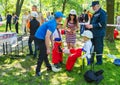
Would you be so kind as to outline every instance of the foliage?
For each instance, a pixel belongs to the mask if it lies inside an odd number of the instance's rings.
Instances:
[[[80,74],[80,71],[81,59],[78,59],[75,65],[75,66],[71,72],[66,72],[64,64],[61,71],[57,73],[51,72],[47,72],[44,64],[42,67],[42,76],[40,77],[36,77],[35,74],[35,70],[37,59],[32,59],[32,56],[26,56],[28,48],[26,46],[24,49],[24,53],[25,55],[13,58],[15,57],[11,56],[1,56],[0,59],[0,85],[95,85],[94,83],[88,84],[90,83],[86,83],[83,77],[84,72],[90,69],[90,66],[86,66],[82,74]],[[119,51],[120,45],[119,47],[120,41],[118,40],[114,42],[116,43],[110,43],[107,41],[105,41],[104,58],[104,64],[100,66],[95,66],[95,71],[102,69],[104,70],[104,78],[100,84],[98,85],[119,85],[120,79],[119,80],[120,71],[119,73],[120,68],[112,63],[113,61],[113,59],[109,59],[105,54],[110,53],[115,55],[119,58],[120,58],[120,54],[119,56],[120,51],[120,49]],[[66,62],[67,56],[68,55],[64,55],[64,63]],[[49,56],[49,60],[51,60],[51,56]]]

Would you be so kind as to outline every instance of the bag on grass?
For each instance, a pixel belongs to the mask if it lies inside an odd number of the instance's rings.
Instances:
[[[84,80],[85,78],[86,82],[90,83],[95,82],[97,84],[99,84],[102,79],[104,78],[102,74],[103,74],[104,71],[102,70],[97,71],[97,72],[91,70],[87,70],[89,71],[86,71],[84,75]]]
[[[118,66],[120,66],[120,59],[115,59],[113,63]]]

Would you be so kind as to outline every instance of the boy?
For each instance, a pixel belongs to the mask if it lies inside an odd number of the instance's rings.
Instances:
[[[66,69],[69,71],[71,71],[73,67],[75,62],[76,62],[77,58],[81,56],[82,51],[86,53],[81,57],[83,58],[87,57],[88,63],[89,64],[90,64],[90,60],[91,56],[90,54],[92,46],[92,44],[91,40],[93,37],[93,35],[91,31],[87,30],[85,31],[84,31],[82,35],[83,37],[83,39],[84,45],[82,49],[81,48],[77,49],[64,50],[63,52],[66,53],[70,53],[70,57],[69,55],[66,65]]]
[[[61,70],[60,65],[62,62],[62,56],[63,56],[61,48],[62,42],[61,33],[60,35],[60,30],[59,30],[62,26],[61,22],[60,24],[59,22],[57,25],[57,28],[53,34],[53,43],[52,56],[52,63],[54,64],[53,67],[53,71],[56,72],[60,71]]]
[[[35,37],[34,36],[36,31],[40,25],[39,21],[36,20],[36,17],[38,17],[38,14],[35,12],[33,12],[31,13],[32,19],[30,22],[28,27],[30,28],[30,34],[28,42],[29,49],[30,53],[27,55],[33,55],[32,44],[32,42],[33,40],[35,45],[34,58],[37,56],[37,46],[35,41]]]

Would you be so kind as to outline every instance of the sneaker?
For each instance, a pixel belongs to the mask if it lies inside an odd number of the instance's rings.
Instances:
[[[39,72],[35,74],[37,75],[35,76],[41,76],[41,72]]]
[[[56,68],[53,64],[52,69],[53,72],[57,72],[61,71],[61,68]]]

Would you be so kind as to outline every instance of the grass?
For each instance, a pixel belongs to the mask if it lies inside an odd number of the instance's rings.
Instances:
[[[0,85],[96,85],[93,83],[89,84],[88,82],[87,84],[83,77],[84,72],[90,69],[90,67],[88,66],[86,66],[82,74],[80,74],[80,67],[81,61],[82,60],[78,59],[73,69],[73,71],[69,72],[68,73],[65,69],[65,66],[62,66],[62,71],[61,71],[57,73],[51,72],[47,72],[45,66],[46,65],[42,65],[42,76],[40,77],[35,77],[35,70],[37,59],[33,59],[32,56],[26,56],[27,52],[28,54],[27,49],[29,48],[25,48],[24,51],[24,53],[25,55],[15,58],[10,57],[9,55],[1,56],[0,59]],[[113,61],[114,60],[109,58],[105,55],[104,55],[103,59],[104,61],[103,65],[99,66],[95,66],[95,71],[102,69],[104,70],[104,78],[100,84],[98,85],[119,85],[120,81],[120,67],[118,66],[116,66],[112,63]],[[115,43],[109,43],[109,42],[105,40],[104,42],[105,44],[104,50],[104,54],[109,54],[108,53],[116,55],[119,59],[120,57],[120,41],[118,40],[115,41]],[[68,56],[64,55],[64,64],[66,61],[67,57]],[[48,56],[50,61],[51,61],[51,56]]]

